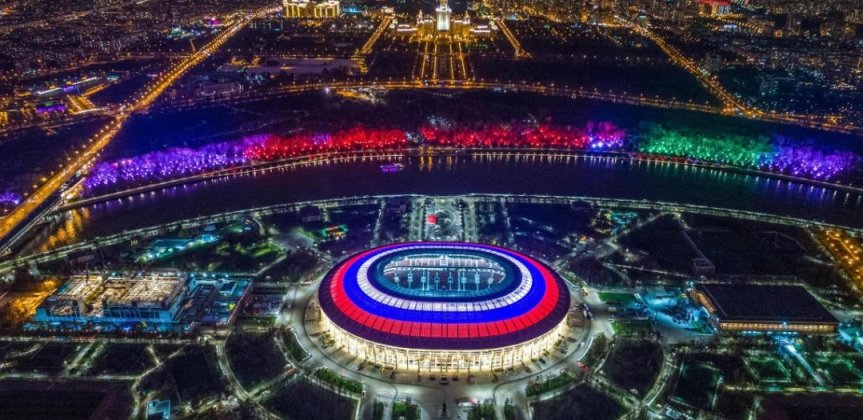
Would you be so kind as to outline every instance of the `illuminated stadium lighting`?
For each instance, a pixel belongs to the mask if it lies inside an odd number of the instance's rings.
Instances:
[[[354,255],[333,269],[324,279],[318,293],[321,310],[320,327],[336,346],[367,361],[398,370],[424,372],[476,372],[510,368],[540,357],[564,337],[566,315],[571,304],[567,286],[551,269],[534,259],[511,250],[487,245],[460,243],[406,243],[379,247]]]

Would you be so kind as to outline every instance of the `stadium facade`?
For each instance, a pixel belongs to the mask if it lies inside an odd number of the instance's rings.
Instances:
[[[536,260],[512,250],[481,244],[427,242],[390,245],[365,251],[348,258],[329,272],[322,282],[318,295],[322,315],[320,319],[322,330],[335,346],[372,363],[401,371],[432,372],[475,372],[505,369],[542,357],[565,335],[565,320],[570,304],[569,291],[563,281],[548,267]]]

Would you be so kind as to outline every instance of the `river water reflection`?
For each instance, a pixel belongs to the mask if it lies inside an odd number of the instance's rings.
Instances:
[[[337,163],[267,172],[174,187],[92,205],[86,208],[87,217],[77,228],[77,238],[89,238],[194,217],[288,202],[369,195],[400,194],[448,195],[473,193],[538,194],[635,199],[690,204],[763,212],[859,227],[863,225],[863,197],[857,194],[766,177],[673,163],[639,162],[622,159],[592,157],[545,159],[442,157],[430,158],[410,157],[400,161],[406,165],[401,172],[387,173],[381,171],[380,162]]]

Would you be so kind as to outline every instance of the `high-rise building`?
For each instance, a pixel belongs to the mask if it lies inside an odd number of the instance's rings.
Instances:
[[[727,0],[698,0],[699,8],[699,14],[706,16],[721,16],[729,14],[731,11],[731,2]]]
[[[334,18],[340,16],[340,4],[339,0],[325,0],[321,1],[311,0],[284,0],[285,17],[290,18],[312,18],[317,19]]]
[[[450,30],[450,24],[452,11],[448,4],[447,0],[440,0],[439,6],[436,9],[436,30],[440,32],[446,32]]]

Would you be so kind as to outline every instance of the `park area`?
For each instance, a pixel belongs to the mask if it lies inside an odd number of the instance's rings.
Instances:
[[[585,385],[581,385],[557,397],[547,400],[538,402],[533,404],[534,418],[548,420],[607,420],[616,419],[622,414],[624,409],[619,402],[603,393]]]
[[[306,379],[288,383],[270,396],[263,405],[281,418],[298,419],[331,420],[349,420],[353,418],[355,408],[355,404],[353,400],[335,393],[319,386]]]
[[[643,395],[651,386],[655,380],[661,368],[663,356],[662,349],[658,344],[651,341],[629,341],[623,340],[614,344],[610,355],[603,368],[606,375],[613,384],[627,391],[634,390],[639,395]]]
[[[324,382],[328,384],[333,388],[341,392],[343,391],[357,394],[362,393],[363,389],[362,383],[358,381],[346,378],[327,368],[322,368],[315,371],[314,376]]]
[[[544,379],[534,381],[529,384],[526,391],[528,397],[530,397],[538,395],[564,387],[574,382],[576,378],[570,372],[562,371],[560,374],[548,377]]]
[[[669,400],[688,409],[707,410],[725,418],[742,418],[746,417],[753,403],[753,395],[743,392],[733,392],[725,389],[723,385],[738,386],[746,386],[752,383],[753,378],[747,366],[741,357],[733,355],[727,355],[708,353],[694,353],[684,355],[680,363],[682,367],[672,385],[672,393]]]
[[[282,334],[282,339],[292,358],[297,361],[300,362],[304,361],[311,357],[311,356],[302,346],[293,330],[285,330]]]
[[[833,357],[821,356],[815,357],[810,360],[817,370],[821,372],[832,385],[838,387],[849,387],[858,388],[863,382],[863,375],[860,370],[856,367],[852,361],[840,355]]]
[[[758,419],[812,420],[819,419],[858,419],[863,411],[863,398],[855,395],[847,395],[835,394],[831,395],[798,393],[793,395],[772,394],[765,397],[759,406],[758,413]]]
[[[772,357],[749,357],[744,360],[752,373],[761,383],[768,384],[786,384],[792,382],[791,374],[781,362]]]
[[[98,375],[110,374],[123,375],[121,374],[131,375],[140,374],[154,365],[145,345],[141,344],[112,344],[99,354],[88,373]]]
[[[174,385],[177,394],[182,401],[190,401],[194,406],[199,402],[208,397],[225,392],[226,386],[219,373],[215,353],[211,347],[191,347],[167,362],[167,377],[163,377],[162,383],[154,382],[153,385],[156,390],[163,386]]]
[[[714,404],[720,381],[722,377],[720,371],[706,363],[684,361],[679,371],[679,375],[671,396],[672,399],[683,403],[691,407],[702,410],[711,410]]]
[[[414,404],[410,401],[397,401],[393,403],[392,414],[392,419],[419,420],[420,418],[420,411],[418,405]]]
[[[48,343],[30,353],[25,357],[18,358],[10,369],[15,372],[24,373],[37,373],[49,375],[56,375],[63,371],[66,367],[69,360],[83,347],[79,345]]]
[[[19,391],[9,390],[0,392],[0,417],[8,419],[38,418],[67,419],[73,419],[88,418],[94,413],[104,397],[104,393],[96,392],[34,391]],[[24,400],[28,404],[21,404]]]
[[[635,295],[631,293],[619,292],[599,292],[598,295],[599,299],[604,303],[608,305],[616,305],[625,306],[629,304],[633,303],[637,300]]]
[[[92,382],[58,383],[6,380],[0,382],[0,419],[50,419],[55,420],[129,418],[131,414],[132,397],[126,386],[117,382]]]
[[[645,337],[654,331],[651,324],[649,321],[635,320],[631,321],[627,320],[622,320],[616,319],[611,322],[612,328],[616,335],[619,335],[629,337]]]
[[[278,348],[275,341],[276,337],[275,332],[261,333],[238,332],[231,335],[226,344],[226,350],[231,367],[241,384],[247,389],[276,377],[286,369],[289,365],[283,354]]]

